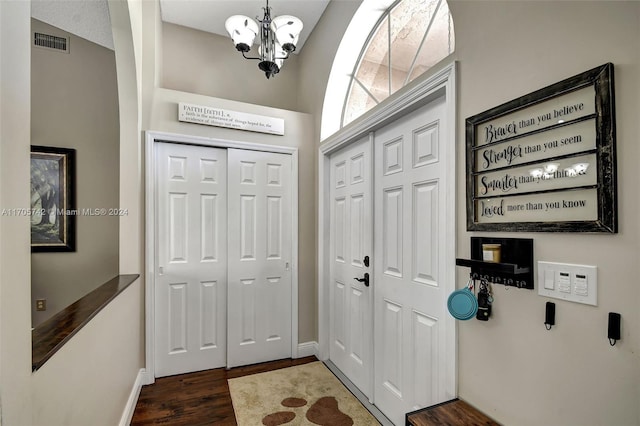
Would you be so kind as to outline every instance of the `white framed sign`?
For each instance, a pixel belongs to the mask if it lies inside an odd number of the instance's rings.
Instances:
[[[242,130],[272,134],[279,135],[284,135],[284,119],[241,112],[180,102],[178,105],[179,109],[178,114],[178,120],[184,122]]]
[[[467,229],[471,231],[530,231],[617,232],[617,203],[613,64],[608,63],[466,119],[467,179]]]

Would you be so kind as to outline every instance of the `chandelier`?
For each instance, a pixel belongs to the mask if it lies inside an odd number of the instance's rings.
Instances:
[[[268,0],[266,0],[266,7],[263,8],[264,16],[262,20],[258,19],[254,20],[244,15],[233,15],[226,20],[225,27],[233,41],[236,48],[242,54],[245,59],[259,60],[259,69],[264,71],[267,79],[279,72],[287,58],[295,50],[299,35],[303,27],[302,21],[296,17],[288,15],[279,16],[272,19]],[[259,57],[249,57],[245,54],[250,51],[257,33],[260,33],[260,45],[257,50]]]

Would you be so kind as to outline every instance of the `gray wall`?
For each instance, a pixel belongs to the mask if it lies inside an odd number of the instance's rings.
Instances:
[[[230,38],[192,29],[169,23],[163,23],[162,70],[162,87],[175,90],[283,109],[298,110],[296,102],[299,73],[299,60],[297,54],[293,54],[285,62],[279,74],[267,80],[263,72],[258,69],[258,60],[246,60],[236,50]],[[249,56],[253,56],[253,52]]]
[[[344,34],[355,13],[361,4],[363,0],[333,0],[329,4],[310,36],[307,40],[303,49],[300,53],[300,81],[298,93],[298,105],[301,110],[313,114],[316,130],[315,140],[318,146],[320,141],[320,125],[322,117],[322,111],[326,88],[336,52]],[[353,56],[359,55],[359,47],[354,46]]]
[[[470,237],[474,235],[534,238],[534,260],[593,265],[598,265],[598,307],[556,300],[556,326],[549,332],[543,327],[546,298],[537,295],[537,283],[534,291],[494,287],[495,297],[493,316],[488,322],[471,321],[459,323],[459,396],[506,425],[636,425],[640,423],[640,354],[639,312],[640,290],[637,281],[637,266],[640,260],[639,187],[640,174],[637,164],[640,157],[638,116],[640,93],[640,3],[607,1],[594,2],[482,1],[455,1],[450,1],[456,32],[456,57],[458,61],[457,178],[457,252],[459,257],[469,256]],[[573,233],[466,233],[465,160],[464,119],[533,91],[607,62],[615,63],[615,86],[618,159],[619,233],[596,235]],[[622,313],[622,339],[612,348],[607,339],[607,316],[610,311]],[[464,285],[469,269],[458,268],[458,288]]]
[[[2,425],[80,425],[97,424],[112,425],[120,423],[130,393],[136,380],[144,371],[144,279],[134,283],[100,312],[44,365],[36,372],[31,371],[30,246],[29,218],[25,216],[0,216],[0,347],[0,397]],[[31,142],[31,34],[31,2],[0,2],[0,138],[0,208],[29,208],[29,146]],[[111,5],[110,14],[114,27],[119,70],[129,71],[119,74],[119,81],[135,72],[130,17],[127,3],[116,0]],[[137,90],[129,79],[127,87],[134,86],[123,99],[137,101]],[[123,136],[123,143],[139,140],[140,132],[135,130],[132,137]],[[140,120],[135,112],[125,117],[136,122]],[[125,208],[138,207],[133,203],[122,203]],[[123,272],[142,272],[130,269]]]
[[[76,149],[76,204],[79,211],[85,208],[117,208],[119,204],[119,137],[118,100],[114,51],[71,35],[69,54],[35,47],[31,47],[31,144]],[[76,218],[76,251],[66,253],[32,253],[32,324],[37,325],[87,293],[118,274],[118,216],[88,216],[79,214]],[[32,19],[32,30],[65,37],[68,33],[37,20]],[[47,299],[47,311],[35,311],[35,299]]]

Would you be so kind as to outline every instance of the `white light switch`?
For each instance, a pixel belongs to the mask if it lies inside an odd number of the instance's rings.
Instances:
[[[555,286],[555,273],[552,269],[547,269],[546,271],[545,269],[544,280],[544,287],[545,289],[554,290]]]
[[[538,261],[538,295],[597,306],[597,266],[565,264],[550,262]]]
[[[587,276],[583,274],[577,274],[575,275],[574,284],[574,290],[576,295],[583,296],[588,296],[588,283]]]
[[[563,293],[571,293],[571,289],[570,274],[567,272],[560,272],[558,275],[558,290]]]

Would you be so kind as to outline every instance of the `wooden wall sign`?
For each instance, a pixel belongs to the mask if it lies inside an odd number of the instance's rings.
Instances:
[[[613,64],[608,63],[529,94],[474,116],[466,119],[467,229],[471,231],[510,231],[617,232],[617,216],[614,87]]]
[[[247,113],[181,102],[178,105],[178,120],[184,122],[235,129],[279,135],[284,135],[284,119]]]

